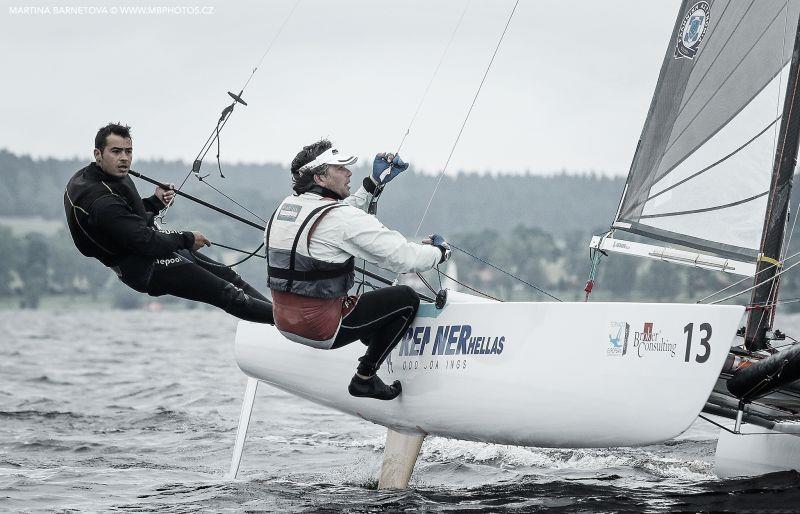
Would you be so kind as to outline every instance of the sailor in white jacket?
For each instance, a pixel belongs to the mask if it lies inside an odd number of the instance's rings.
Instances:
[[[291,166],[294,194],[284,199],[269,221],[265,236],[268,253],[268,283],[273,295],[275,326],[290,340],[321,349],[335,349],[359,339],[368,347],[349,386],[349,394],[386,400],[394,399],[402,391],[399,381],[386,386],[375,373],[414,319],[420,299],[414,290],[406,286],[394,286],[364,293],[358,297],[347,295],[354,283],[354,258],[362,259],[397,273],[427,271],[450,257],[450,248],[440,235],[430,236],[420,244],[410,242],[399,232],[388,229],[367,211],[372,200],[380,194],[387,183],[409,166],[396,155],[378,154],[374,161],[372,174],[354,194],[350,194],[350,171],[345,167],[358,161],[355,156],[339,152],[329,141],[324,140],[305,147],[294,159]]]

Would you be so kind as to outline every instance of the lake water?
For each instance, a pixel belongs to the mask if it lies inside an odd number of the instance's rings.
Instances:
[[[659,512],[719,510],[796,512],[800,507],[800,475],[791,471],[751,479],[719,480],[713,474],[716,428],[700,420],[678,439],[649,447],[588,450],[526,448],[429,438],[425,441],[409,491],[376,491],[385,433],[383,428],[302,400],[264,385],[260,387],[238,480],[226,480],[245,381],[233,358],[233,342],[236,319],[211,309],[167,312],[77,311],[0,311],[0,511],[107,510],[187,512],[259,510],[281,512],[487,511],[622,512]],[[800,325],[793,317],[784,331]]]

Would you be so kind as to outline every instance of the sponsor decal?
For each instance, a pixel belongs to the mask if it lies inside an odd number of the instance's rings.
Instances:
[[[282,204],[277,215],[278,220],[282,221],[295,222],[300,212],[302,207],[296,204],[284,203],[286,204]]]
[[[659,354],[664,355],[669,355],[670,358],[675,357],[676,343],[672,343],[662,335],[660,331],[654,331],[654,322],[645,322],[643,330],[634,332],[632,345],[635,353],[641,358],[648,354],[655,355]]]
[[[505,335],[481,334],[474,332],[471,324],[447,325],[410,327],[397,345],[397,353],[392,352],[387,360],[387,368],[390,373],[401,370],[465,370],[469,361],[465,357],[492,358],[502,354],[507,343]],[[393,362],[392,356],[398,361]]]
[[[630,325],[625,322],[611,322],[608,338],[607,356],[621,356],[627,353],[628,342],[630,329]]]
[[[696,3],[690,8],[683,21],[679,30],[674,56],[675,59],[686,58],[693,59],[698,51],[709,24],[710,16],[710,7],[707,1],[702,1]]]
[[[173,258],[165,259],[156,259],[156,264],[159,264],[163,266],[168,266],[171,264],[177,264],[183,261],[184,260],[179,257],[171,257]]]

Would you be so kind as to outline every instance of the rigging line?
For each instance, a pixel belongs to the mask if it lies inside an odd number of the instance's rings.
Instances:
[[[719,300],[709,303],[712,304],[717,304],[741,295],[750,291],[772,280],[775,280],[782,275],[798,265],[800,265],[800,260],[790,266],[778,272],[772,277],[756,284],[755,285],[737,293],[728,296]]]
[[[778,170],[783,159],[784,150],[788,134],[782,134],[776,129],[773,148],[774,148],[773,155],[776,162],[772,165],[776,167],[772,184],[770,190],[778,184]],[[775,194],[769,201],[760,248],[763,254],[763,249],[766,242],[767,228],[766,224],[771,222],[772,218],[772,207],[775,201]],[[777,300],[780,279],[776,276],[776,280],[773,280],[770,286],[768,297]],[[768,315],[768,324],[774,323],[775,312],[774,308],[768,312],[766,309],[762,311],[758,326],[763,322],[764,317]],[[788,11],[788,4],[786,4],[784,12],[784,38],[782,48],[782,58],[785,58],[784,52],[785,48],[785,39]],[[792,100],[797,91],[797,75],[795,78],[792,93]],[[789,95],[789,81],[792,77],[788,74],[787,81],[787,87],[786,94]],[[791,119],[792,104],[790,102],[790,106],[787,116]],[[782,246],[786,241],[785,227],[784,227]],[[781,145],[780,152],[780,159],[778,156],[778,144]],[[777,101],[776,110],[778,109],[780,98],[779,94]],[[781,258],[782,248],[776,257]],[[779,144],[778,140],[783,135],[783,140]],[[782,77],[783,68],[780,69],[780,76]],[[778,90],[780,91],[780,82]]]
[[[784,18],[783,37],[781,49],[781,54],[780,69],[778,81],[778,90],[776,98],[776,113],[780,113],[782,79],[785,57],[786,31],[788,20],[788,2],[784,4]],[[773,148],[772,152],[773,160],[777,154],[778,140],[780,136],[779,126],[773,132]],[[775,280],[771,283],[768,297],[777,300],[777,296],[779,284],[779,280]],[[784,228],[782,247],[777,256],[780,259],[784,253],[788,250],[785,246],[787,234]],[[759,327],[768,313],[767,308],[763,308],[758,325]],[[771,309],[770,320],[770,324],[774,319],[774,310]],[[791,226],[793,231],[794,225]],[[773,307],[768,308],[773,309]]]
[[[422,107],[426,99],[430,89],[437,76],[447,54],[467,12],[472,0],[468,0],[465,4],[465,6],[455,27],[452,32],[448,41],[441,55],[434,72],[429,81],[420,100],[397,149],[394,155],[399,154]]]
[[[208,182],[202,178],[200,178],[200,183],[201,182],[209,187],[239,207],[260,220],[265,223],[268,223],[268,221],[239,202],[225,193]]]
[[[468,289],[474,292],[493,300],[500,302],[504,302],[504,300],[495,297],[481,291],[461,282],[453,277],[449,276],[444,272],[439,271],[439,274]]]
[[[657,214],[641,215],[638,219],[648,219],[693,214],[723,209],[749,202],[755,200],[768,194],[770,191],[766,191],[741,200],[720,205],[704,208],[683,211],[679,211]]]
[[[747,276],[742,279],[719,290],[703,298],[699,299],[696,303],[700,303],[727,290],[732,288],[741,283],[749,280],[753,278],[759,274],[771,269],[777,265],[771,264],[765,267],[761,270],[756,272],[756,273],[753,277]],[[779,261],[780,265],[782,265],[787,261],[799,255],[800,255],[800,251],[799,251]]]
[[[732,434],[743,436],[764,435],[791,435],[795,436],[798,435],[793,433],[787,432],[777,432],[773,431],[769,432],[750,432],[744,433],[740,432],[736,432],[700,414],[698,417]]]
[[[422,275],[422,274],[418,272],[416,274],[423,283],[432,293],[436,294],[438,293],[427,281]]]
[[[264,243],[261,243],[255,250],[251,251],[229,246],[216,242],[211,242],[213,246],[215,246],[227,249],[233,251],[261,258],[266,260],[266,256],[258,253],[264,246]]]
[[[776,118],[750,139],[740,146],[715,162],[668,187],[650,196],[631,205],[628,210],[634,209],[655,198],[710,170],[727,160],[748,146],[775,125],[781,118],[780,114]]]
[[[219,142],[219,137],[220,133],[226,124],[236,105],[240,101],[243,94],[258,69],[291,18],[295,11],[301,0],[297,0],[273,37],[269,44],[237,95],[230,95],[234,100],[229,106],[222,110],[222,114],[215,127],[198,153],[193,164],[192,168],[183,179],[177,189],[180,190],[185,184],[193,172],[200,170],[198,164],[202,162],[208,152],[213,146],[215,140]],[[173,202],[170,202],[161,212],[159,218],[163,219]]]
[[[207,262],[204,263],[213,267],[226,268],[232,268],[241,264],[253,257],[258,257],[266,260],[266,256],[256,253],[264,246],[264,242],[257,248],[252,252],[224,245],[216,242],[212,242],[212,245],[217,246],[241,253],[247,254],[247,256],[242,259],[238,261],[228,265],[222,264],[218,264]]]
[[[286,16],[281,25],[264,52],[241,89],[242,93],[246,89],[256,72],[259,68],[267,55],[279,37],[301,1],[302,0],[296,0],[288,15]]]
[[[438,179],[415,232],[414,237],[418,236],[423,222],[429,210],[436,193],[460,139],[483,86],[506,33],[520,0],[516,0],[490,60],[485,70],[481,81],[473,98],[470,106],[451,149],[444,166],[439,174]]]
[[[709,418],[706,417],[699,413],[698,417],[732,434],[737,434],[734,431],[726,427],[721,424],[714,421]]]
[[[451,247],[505,274],[525,284],[543,294],[559,302],[562,302],[562,300],[533,284],[504,270],[482,258],[471,253],[466,250],[459,247],[452,243],[449,243]]]

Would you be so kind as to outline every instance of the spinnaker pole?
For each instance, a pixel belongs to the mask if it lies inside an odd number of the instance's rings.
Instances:
[[[755,283],[760,285],[753,290],[745,333],[745,344],[748,350],[753,351],[767,348],[767,332],[772,328],[779,285],[779,278],[775,276],[780,270],[780,262],[793,176],[797,160],[798,147],[800,137],[800,17],[798,20],[782,116],[764,225],[755,278]]]

